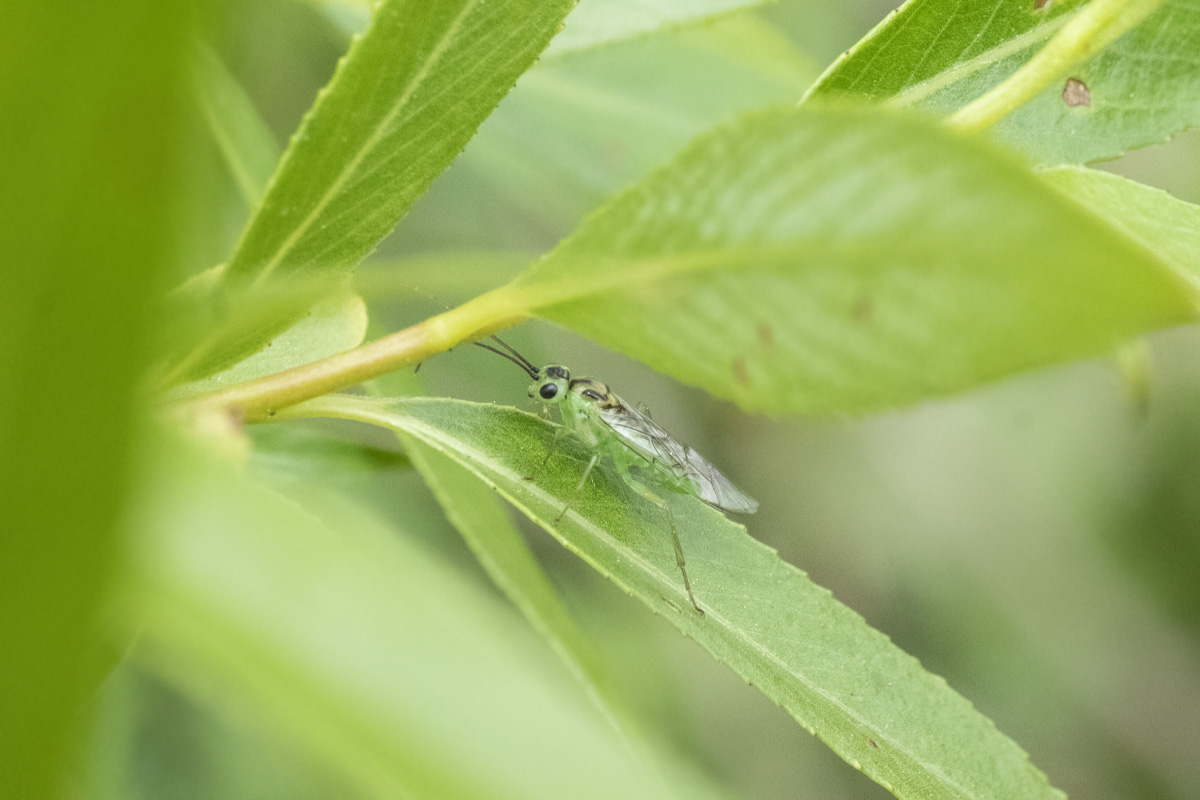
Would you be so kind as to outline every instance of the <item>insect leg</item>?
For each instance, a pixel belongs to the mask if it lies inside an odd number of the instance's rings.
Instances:
[[[704,616],[704,612],[699,606],[693,594],[686,568],[684,553],[679,539],[673,514],[667,502],[629,472],[627,465],[617,459],[618,468],[626,482],[641,496],[658,506],[666,513],[670,526],[672,541],[674,547],[677,564],[680,570],[685,590],[688,597],[695,610],[700,616]]]
[[[600,458],[600,453],[593,453],[593,454],[585,469],[583,474],[568,501],[553,522],[558,523],[567,512],[575,500],[582,489],[590,473]]]

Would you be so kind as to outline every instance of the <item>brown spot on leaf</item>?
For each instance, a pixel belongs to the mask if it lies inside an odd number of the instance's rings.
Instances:
[[[1082,80],[1072,77],[1067,80],[1062,91],[1062,98],[1065,104],[1070,107],[1091,106],[1091,100],[1090,91],[1087,86]]]
[[[1042,9],[1047,7],[1051,4],[1052,0],[1035,0],[1034,6],[1034,10]]]
[[[877,743],[872,739],[868,737],[868,742],[870,746],[874,748],[878,748],[879,747]]]
[[[772,349],[776,346],[772,328],[766,323],[760,322],[757,326],[757,335],[760,342],[765,349]]]
[[[850,314],[853,319],[858,322],[863,323],[869,322],[872,318],[874,313],[874,303],[872,298],[868,295],[860,295],[853,303],[850,310]]]
[[[742,358],[738,357],[733,360],[732,365],[733,376],[737,382],[743,385],[748,385],[750,381],[745,362]]]

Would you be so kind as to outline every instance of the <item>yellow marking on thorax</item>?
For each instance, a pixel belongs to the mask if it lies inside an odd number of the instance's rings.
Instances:
[[[622,407],[616,396],[611,393],[606,385],[601,382],[591,378],[585,377],[571,380],[569,390],[588,400],[599,408],[607,410],[618,409]]]

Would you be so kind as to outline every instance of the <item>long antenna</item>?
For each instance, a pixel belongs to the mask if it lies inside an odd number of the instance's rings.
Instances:
[[[540,372],[518,353],[513,350],[514,356],[507,353],[482,342],[477,341],[473,343],[510,361],[518,366],[532,378],[536,380]],[[500,342],[502,345],[511,350],[506,344]]]
[[[496,335],[490,337],[498,343],[523,363],[528,370],[536,373],[539,371],[537,367],[512,347],[505,342]]]

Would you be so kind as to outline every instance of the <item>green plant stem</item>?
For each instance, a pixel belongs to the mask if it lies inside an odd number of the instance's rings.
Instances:
[[[456,308],[395,333],[340,354],[189,400],[183,407],[184,414],[216,408],[234,412],[243,423],[256,423],[271,419],[277,410],[317,397],[342,390],[448,350],[462,342],[477,339],[524,320],[529,315],[520,293],[510,286],[504,286],[476,298]]]
[[[948,122],[951,126],[970,131],[985,129],[1027,102],[1054,82],[1066,76],[1069,70],[1102,50],[1164,4],[1165,0],[1093,0],[1053,37],[1041,51],[1009,78],[949,117]]]
[[[466,341],[473,341],[531,317],[535,309],[612,289],[630,281],[623,272],[597,269],[587,279],[549,282],[543,284],[515,281],[479,296],[461,306],[353,350],[186,401],[183,412],[222,409],[232,412],[246,424],[268,421],[278,409],[350,387],[395,370],[411,365]],[[638,277],[648,280],[691,270],[705,269],[730,261],[725,255],[695,254],[646,262]],[[758,257],[769,251],[759,250],[754,255]]]

